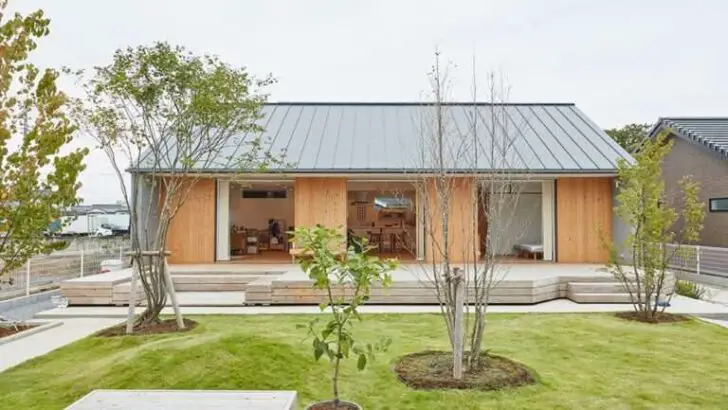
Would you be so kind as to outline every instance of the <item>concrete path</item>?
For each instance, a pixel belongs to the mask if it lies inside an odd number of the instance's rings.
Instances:
[[[489,308],[491,313],[564,313],[609,312],[622,311],[632,309],[630,304],[580,304],[564,299],[559,299],[534,305],[496,305]],[[183,308],[183,313],[189,315],[220,314],[230,315],[261,314],[313,314],[321,312],[317,306],[190,306]],[[36,318],[125,318],[127,313],[127,307],[71,307],[63,309],[54,309],[39,313]],[[667,312],[728,319],[728,306],[676,296],[672,301],[672,305]],[[364,313],[438,313],[441,309],[436,305],[368,305],[360,307],[360,311]],[[164,309],[163,314],[173,314],[172,309],[168,307]],[[140,312],[144,309],[139,307],[136,312]]]
[[[700,318],[701,320],[718,325],[723,327],[728,328],[728,320],[721,320],[704,318]]]
[[[68,344],[85,337],[105,328],[119,323],[120,319],[100,318],[62,318],[63,325],[4,344],[0,346],[0,372],[36,357],[43,355]]]
[[[241,306],[245,298],[245,293],[241,291],[224,291],[220,292],[177,292],[178,300],[181,306],[185,307],[190,306]],[[168,299],[167,306],[171,306],[171,302]]]
[[[719,304],[728,305],[728,289],[723,288],[711,287],[706,287],[706,297],[708,301]]]

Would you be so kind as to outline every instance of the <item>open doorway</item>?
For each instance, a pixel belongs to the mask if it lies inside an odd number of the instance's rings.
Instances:
[[[366,238],[374,253],[380,257],[395,258],[402,260],[414,260],[418,254],[417,215],[417,192],[414,185],[408,182],[362,181],[349,181],[347,188],[347,232],[351,239]]]
[[[485,255],[487,246],[494,246],[496,257],[516,261],[544,260],[544,230],[543,207],[544,199],[541,181],[513,182],[507,184],[501,183],[495,183],[493,190],[501,190],[491,198],[489,182],[483,181],[478,185],[477,203],[478,207],[478,230],[481,255]],[[486,209],[491,209],[495,215],[489,219],[486,214]],[[545,255],[550,258],[550,251]],[[494,202],[501,200],[500,204]]]
[[[229,195],[230,261],[248,261],[260,263],[285,263],[290,262],[288,232],[292,228],[294,216],[293,184],[289,182],[274,183],[270,182],[242,183],[231,182]]]

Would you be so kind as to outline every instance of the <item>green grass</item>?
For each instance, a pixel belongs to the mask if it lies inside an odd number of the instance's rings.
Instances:
[[[342,379],[342,398],[355,400],[366,409],[681,409],[727,408],[728,404],[728,330],[696,321],[656,325],[627,322],[605,314],[573,315],[538,314],[516,315],[492,314],[487,331],[487,346],[495,352],[525,363],[538,373],[539,385],[496,392],[450,391],[413,391],[400,384],[391,370],[395,356],[426,349],[445,349],[447,344],[441,320],[438,315],[368,315],[355,331],[359,338],[373,340],[383,334],[393,337],[392,348],[362,373],[356,372],[354,361],[346,364]],[[329,368],[327,361],[314,362],[304,332],[294,326],[311,318],[306,316],[208,316],[195,318],[201,325],[190,333],[141,337],[87,338],[0,374],[0,407],[18,409],[62,409],[93,389],[105,388],[126,389],[274,389],[298,391],[300,404],[330,397]]]

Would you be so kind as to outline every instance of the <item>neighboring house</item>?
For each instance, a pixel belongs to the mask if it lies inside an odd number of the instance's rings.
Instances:
[[[432,182],[434,165],[427,163],[433,148],[422,125],[433,114],[433,105],[424,103],[273,103],[264,105],[261,123],[274,153],[285,150],[288,167],[272,169],[265,173],[241,173],[234,166],[236,153],[245,148],[243,143],[223,148],[212,165],[198,170],[202,176],[169,227],[168,242],[172,263],[206,263],[287,254],[286,246],[269,237],[271,221],[284,232],[290,227],[321,225],[347,228],[348,232],[375,240],[383,254],[410,255],[425,260],[436,259],[422,213],[436,208],[433,194],[426,194],[415,181]],[[453,255],[466,255],[467,232],[485,232],[474,195],[482,186],[482,177],[497,168],[518,176],[512,186],[522,194],[520,203],[513,211],[520,222],[529,221],[522,233],[507,232],[500,254],[513,254],[515,245],[540,245],[543,260],[567,263],[603,263],[609,258],[601,240],[621,240],[627,229],[613,217],[614,181],[618,159],[631,157],[573,104],[506,104],[496,111],[491,104],[454,103],[446,105],[446,166],[457,182],[451,198],[453,214],[450,220],[450,232],[463,232],[452,236]],[[488,123],[494,120],[508,122],[514,139],[505,165],[495,165],[487,160],[492,146]],[[132,171],[133,185],[142,187],[138,194],[143,198],[156,198],[150,178],[170,173],[148,156]],[[477,112],[479,122],[463,150],[461,136],[473,127],[471,114]],[[476,158],[472,165],[465,165],[465,158]]]
[[[51,226],[51,231],[63,235],[84,235],[95,234],[102,225],[110,225],[121,228],[128,229],[130,218],[128,209],[125,204],[115,203],[117,204],[101,204],[79,205],[72,208],[65,212],[60,221],[54,222]]]
[[[672,149],[665,159],[663,165],[663,174],[666,184],[666,190],[671,201],[676,202],[679,197],[678,181],[685,176],[692,176],[700,185],[700,199],[705,203],[706,211],[701,238],[698,244],[709,246],[728,247],[728,118],[701,118],[674,117],[670,118],[660,118],[650,131],[649,136],[653,137],[662,131],[667,131],[674,144]],[[677,231],[681,226],[681,222],[677,221]]]

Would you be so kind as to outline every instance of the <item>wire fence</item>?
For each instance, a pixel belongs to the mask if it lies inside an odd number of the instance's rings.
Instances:
[[[668,245],[667,250],[673,254],[668,263],[670,268],[681,271],[690,273],[728,280],[728,248],[717,247],[681,245],[682,250],[676,253],[677,245]]]
[[[100,273],[102,262],[106,260],[124,260],[124,254],[129,251],[129,245],[120,241],[94,246],[87,246],[74,250],[65,250],[46,255],[37,256],[31,259],[20,268],[7,273],[3,279],[4,283],[0,287],[0,301],[20,296],[26,296],[41,291],[58,288],[63,280],[92,275]]]

